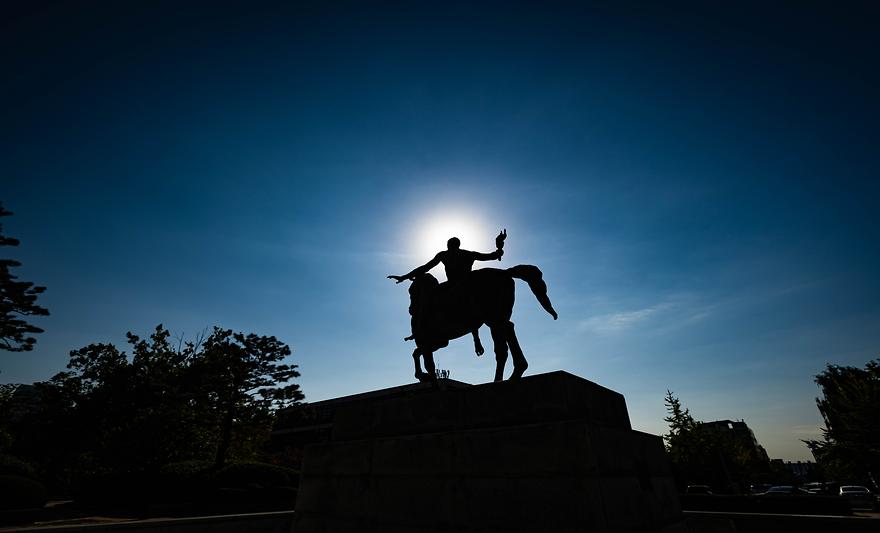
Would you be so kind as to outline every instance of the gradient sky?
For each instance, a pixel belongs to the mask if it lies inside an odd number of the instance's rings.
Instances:
[[[877,2],[817,6],[803,2],[648,4],[403,2],[385,4],[222,2],[26,3],[25,12],[6,11],[0,23],[0,117],[0,201],[16,215],[3,220],[5,234],[21,238],[19,276],[49,287],[39,301],[52,311],[33,353],[0,353],[0,381],[42,381],[65,367],[69,350],[94,342],[123,342],[126,330],[146,335],[158,322],[186,338],[212,325],[276,336],[291,345],[308,401],[412,382],[407,288],[385,279],[424,263],[463,227],[463,247],[489,252],[498,229],[510,232],[501,267],[530,262],[542,268],[560,320],[550,320],[521,282],[514,319],[532,374],[563,369],[625,394],[635,429],[663,434],[664,394],[670,388],[699,420],[745,419],[772,457],[794,460],[812,457],[799,439],[818,436],[815,375],[829,363],[861,366],[880,355],[880,253],[878,156],[880,73]],[[491,353],[477,359],[466,337],[437,354],[454,379],[475,383],[489,382],[495,369]]]

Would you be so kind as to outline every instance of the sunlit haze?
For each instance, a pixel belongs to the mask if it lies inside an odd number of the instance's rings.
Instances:
[[[461,242],[461,248],[470,250],[490,252],[495,249],[494,238],[500,230],[489,227],[474,213],[456,206],[440,207],[436,212],[426,214],[423,219],[413,221],[414,230],[410,237],[414,257],[423,258],[422,262],[426,262],[438,252],[447,248],[447,241],[452,237],[458,237]],[[445,274],[441,274],[443,268],[438,268],[435,274],[441,281],[445,279]]]

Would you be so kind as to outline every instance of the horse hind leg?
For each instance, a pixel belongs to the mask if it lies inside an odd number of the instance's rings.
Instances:
[[[521,377],[528,367],[528,364],[516,337],[514,326],[513,322],[508,322],[507,327],[507,342],[509,346],[514,365],[514,369],[510,379],[517,379]]]
[[[419,380],[424,381],[436,382],[437,378],[435,365],[433,357],[433,352],[429,351],[425,351],[422,355],[423,355],[424,364],[426,373],[424,374],[425,378]]]
[[[414,361],[415,373],[415,378],[419,381],[426,381],[428,376],[422,369],[420,362],[420,358],[422,354],[420,347],[413,350],[412,356]]]
[[[504,370],[508,356],[507,328],[501,325],[490,325],[490,330],[493,340],[494,348],[496,359],[496,369],[494,381],[498,382],[503,380],[503,376]]]

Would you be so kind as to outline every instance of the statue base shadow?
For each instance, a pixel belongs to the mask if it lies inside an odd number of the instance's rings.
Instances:
[[[324,402],[324,417],[332,404],[332,420],[324,424],[326,440],[306,446],[295,516],[296,533],[340,531],[481,531],[684,532],[679,500],[661,438],[632,430],[623,395],[562,371],[476,386],[442,379],[439,385],[419,384]]]

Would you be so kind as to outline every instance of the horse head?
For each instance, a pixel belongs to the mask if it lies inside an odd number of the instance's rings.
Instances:
[[[414,315],[426,305],[430,294],[440,285],[435,277],[428,273],[417,276],[412,282],[409,291],[411,303],[409,311],[411,315]]]

